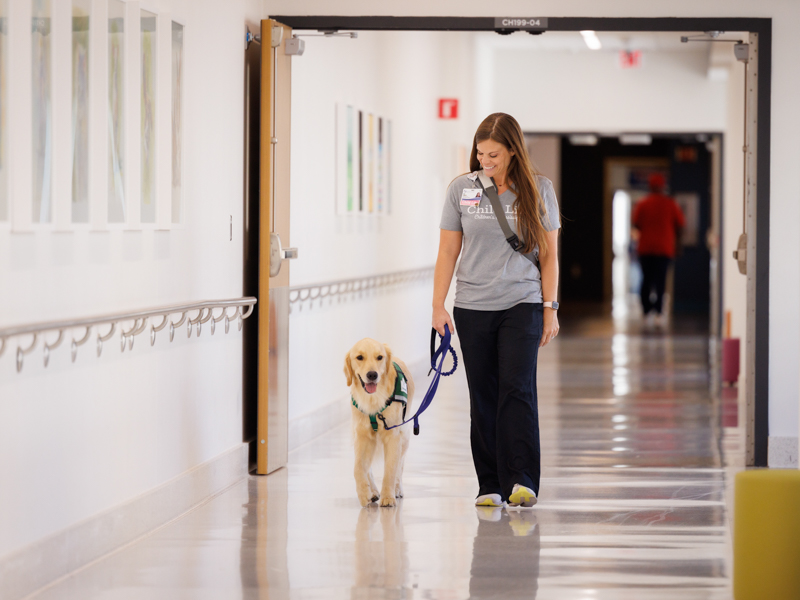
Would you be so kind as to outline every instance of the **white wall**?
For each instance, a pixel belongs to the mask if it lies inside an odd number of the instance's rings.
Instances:
[[[766,0],[756,3],[746,0],[703,2],[680,0],[642,3],[635,0],[611,0],[601,3],[590,0],[577,0],[567,3],[556,0],[543,0],[535,6],[537,15],[575,17],[755,17],[772,19],[772,94],[770,252],[770,352],[769,397],[771,435],[797,436],[799,424],[797,417],[800,398],[800,315],[797,299],[800,295],[800,238],[796,233],[800,218],[800,180],[796,175],[800,157],[800,116],[796,109],[800,92],[800,71],[796,70],[797,52],[795,33],[800,25],[800,5],[782,0]],[[389,1],[377,4],[368,0],[346,0],[332,5],[324,0],[264,0],[265,12],[273,14],[434,16],[449,15],[467,16],[526,15],[531,13],[530,3],[523,0],[501,0],[490,7],[477,0],[466,0],[431,3],[425,0]],[[567,78],[561,77],[556,82],[561,83]]]
[[[456,174],[456,145],[470,143],[472,122],[469,104],[461,107],[463,117],[452,123],[437,120],[438,97],[469,97],[461,91],[469,79],[459,76],[469,67],[468,48],[463,52],[466,35],[455,33],[360,33],[357,39],[306,38],[305,54],[292,60],[292,105],[291,242],[300,250],[300,258],[292,264],[291,285],[297,286],[433,266],[438,246],[438,226],[446,186]],[[301,416],[348,394],[342,369],[345,352],[360,338],[372,337],[387,343],[405,362],[414,362],[425,357],[429,337],[432,279],[425,282],[331,304],[293,310],[290,328],[290,418]],[[392,188],[393,207],[390,215],[337,215],[335,208],[335,103],[346,102],[392,120]]]
[[[617,64],[617,51],[577,52],[500,47],[491,52],[491,47],[482,36],[483,55],[491,53],[494,59],[487,84],[494,92],[483,112],[503,111],[516,116],[525,131],[546,132],[589,132],[612,133],[636,131],[655,132],[722,131],[724,127],[725,83],[710,81],[706,75],[707,51],[699,46],[695,52],[646,52],[644,66],[638,69],[620,69]]]
[[[120,354],[118,337],[107,343],[101,359],[96,357],[94,339],[80,350],[76,364],[69,363],[69,338],[52,356],[48,370],[42,366],[41,348],[27,358],[21,375],[14,371],[14,343],[0,361],[0,556],[141,494],[242,443],[241,388],[241,335],[234,328],[227,336],[219,329],[212,339],[206,326],[201,337],[188,340],[182,327],[171,345],[165,330],[151,349],[145,334],[138,338],[132,352]],[[164,0],[155,5],[185,23],[185,162],[186,226],[168,231],[91,231],[87,229],[59,232],[44,229],[22,234],[0,228],[0,326],[118,312],[180,302],[239,297],[242,293],[243,35],[245,22],[258,23],[261,7],[258,1]],[[12,60],[10,81],[21,81],[27,73],[22,65]],[[105,127],[105,111],[95,109],[94,116]],[[234,239],[229,242],[229,215],[233,215]],[[25,136],[30,128],[19,126],[11,134]],[[16,197],[15,206],[25,206],[25,199]],[[20,142],[12,137],[9,148]]]

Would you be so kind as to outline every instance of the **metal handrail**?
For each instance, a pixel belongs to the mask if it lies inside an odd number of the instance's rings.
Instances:
[[[314,301],[332,297],[365,292],[391,286],[429,279],[433,277],[434,266],[350,279],[345,279],[314,284],[290,287],[289,298],[290,306],[299,303],[302,311],[303,302],[309,302],[313,305]]]
[[[221,309],[220,315],[211,321],[211,334],[215,331],[214,323],[225,319],[225,333],[229,331],[230,323],[237,319],[239,331],[243,321],[251,315],[257,302],[254,296],[235,299],[207,301],[184,304],[176,304],[138,311],[112,314],[102,316],[58,321],[42,322],[10,327],[0,328],[0,358],[4,354],[9,338],[32,335],[34,340],[26,347],[17,345],[17,372],[21,372],[24,362],[24,357],[34,350],[40,338],[44,340],[44,366],[48,367],[50,353],[60,345],[64,338],[64,332],[70,329],[85,328],[85,333],[78,340],[73,336],[70,346],[72,362],[76,360],[78,348],[89,340],[92,328],[98,327],[97,340],[97,355],[101,355],[104,343],[111,338],[119,326],[121,333],[121,351],[133,347],[134,338],[145,331],[149,319],[153,317],[161,317],[161,323],[150,325],[150,344],[154,345],[157,332],[162,330],[169,322],[170,340],[173,341],[175,328],[181,326],[188,319],[187,335],[191,337],[192,329],[196,324],[197,336],[201,334],[201,325],[211,319],[215,309]],[[53,342],[48,344],[45,333],[58,331],[58,338]],[[98,330],[101,325],[111,325],[109,331],[104,335]],[[169,319],[172,314],[181,314],[180,319],[176,322]],[[197,315],[193,318],[188,314],[192,311],[198,311]],[[133,323],[127,330],[120,324]],[[229,314],[229,308],[234,308],[233,313]]]

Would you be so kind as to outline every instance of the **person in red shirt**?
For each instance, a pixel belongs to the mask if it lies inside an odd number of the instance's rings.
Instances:
[[[674,199],[664,194],[666,183],[664,176],[655,172],[650,176],[648,181],[651,193],[636,204],[633,214],[633,225],[638,231],[638,254],[643,276],[640,294],[644,316],[649,320],[653,318],[648,316],[652,312],[660,325],[664,324],[665,317],[662,313],[666,278],[668,268],[676,253],[676,240],[685,224],[685,218],[680,208]],[[655,291],[655,299],[651,298]]]

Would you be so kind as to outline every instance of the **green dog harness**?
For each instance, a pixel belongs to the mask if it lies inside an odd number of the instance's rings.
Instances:
[[[373,432],[378,432],[378,427],[377,420],[380,419],[384,424],[386,430],[386,424],[385,419],[381,414],[394,402],[400,402],[403,406],[403,420],[405,420],[406,409],[408,398],[408,389],[407,378],[397,363],[392,362],[397,374],[395,386],[393,394],[387,400],[384,406],[378,412],[371,414],[365,413],[369,418]],[[352,405],[361,412],[363,412],[356,402],[354,397],[351,396]]]

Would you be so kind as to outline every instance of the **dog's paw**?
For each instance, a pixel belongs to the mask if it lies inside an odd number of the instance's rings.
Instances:
[[[394,497],[389,496],[387,497],[382,497],[380,500],[380,506],[383,507],[392,507],[396,506],[396,502]]]
[[[361,505],[365,507],[379,499],[378,497],[367,494],[365,495],[359,494],[358,498]]]
[[[398,498],[403,498],[404,494],[402,485],[398,483],[395,490],[395,497]]]

